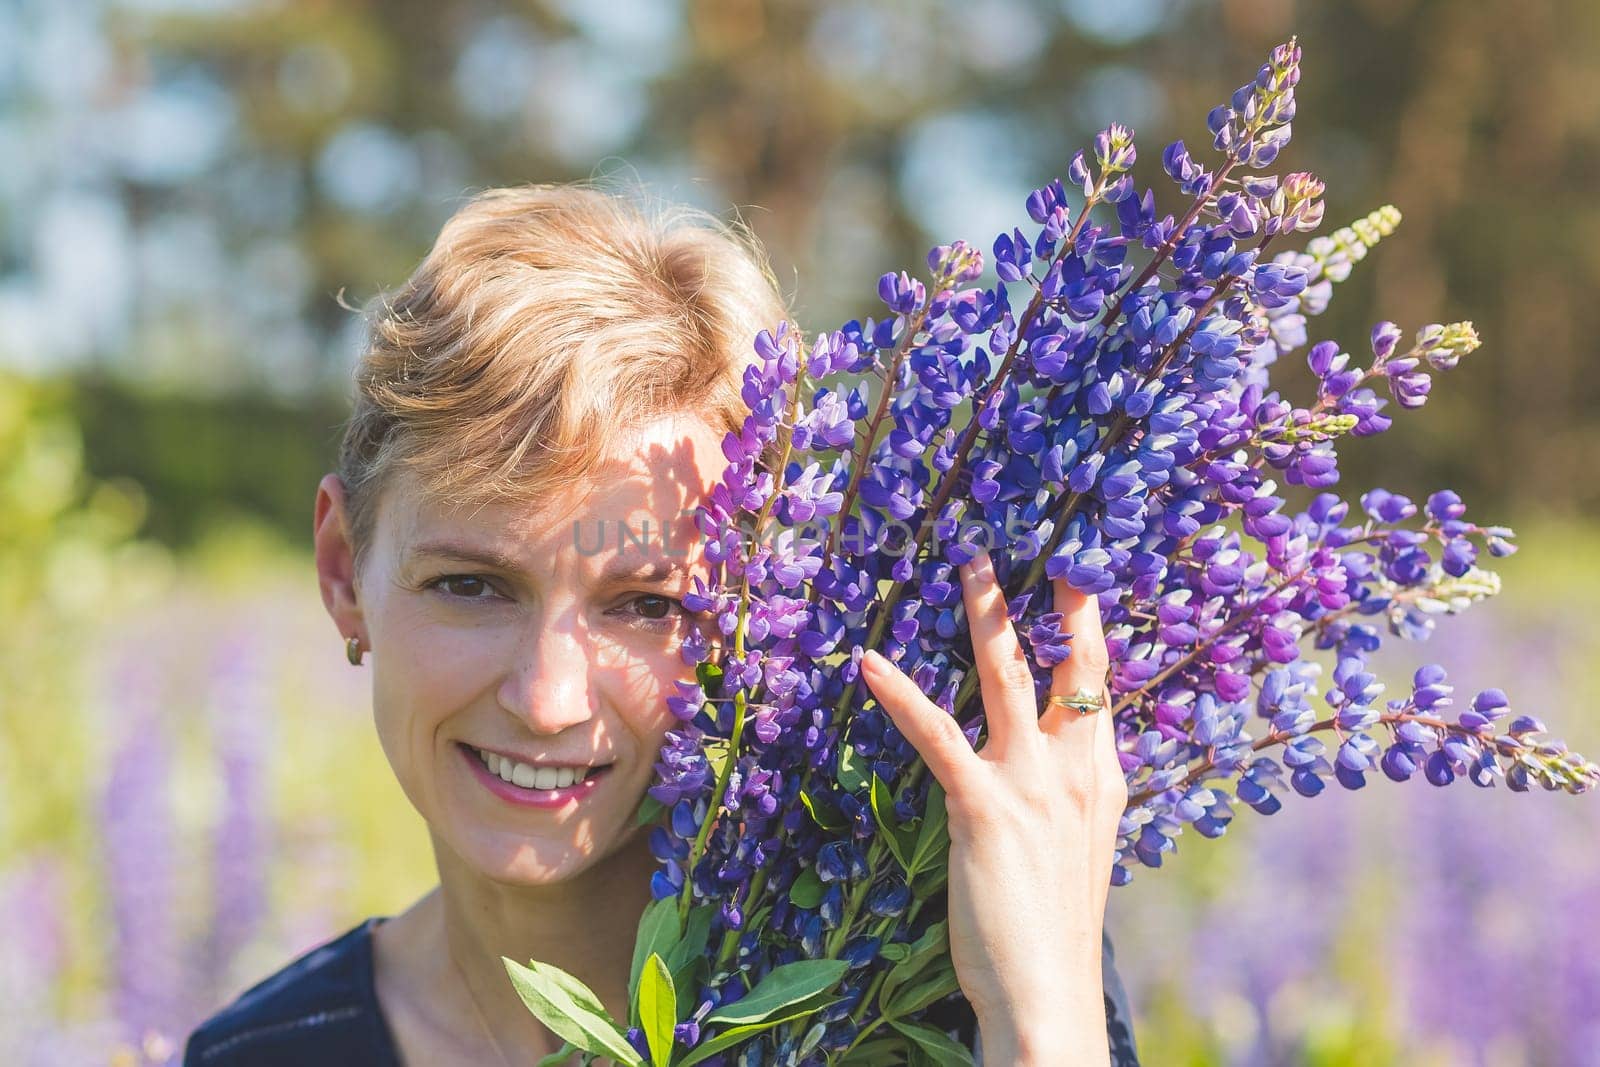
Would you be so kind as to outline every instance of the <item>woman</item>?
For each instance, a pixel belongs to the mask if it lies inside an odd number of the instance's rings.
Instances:
[[[701,563],[691,510],[724,469],[720,438],[743,419],[739,380],[754,334],[786,317],[783,302],[752,240],[682,208],[655,218],[626,198],[574,185],[490,190],[458,211],[412,278],[374,313],[338,468],[318,486],[313,532],[320,591],[355,664],[370,650],[375,726],[402,789],[429,827],[440,884],[394,918],[371,918],[247,991],[190,1036],[185,1064],[532,1064],[562,1044],[519,1001],[499,957],[548,961],[588,983],[615,1017],[624,1017],[632,941],[656,864],[633,818],[671,718],[664,698],[685,671],[676,649],[694,621],[680,603]],[[947,790],[951,833],[949,900],[954,963],[989,1063],[1133,1063],[1125,1006],[1101,930],[1115,833],[1126,795],[1107,716],[1052,705],[1040,717],[1024,662],[986,558],[964,569],[965,592],[992,740],[975,754],[951,721],[881,656],[867,661],[871,689]],[[1103,690],[1106,657],[1096,603],[1062,588],[1056,594],[1078,639],[1054,691]]]

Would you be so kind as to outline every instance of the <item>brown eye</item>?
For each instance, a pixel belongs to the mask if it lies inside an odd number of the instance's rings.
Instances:
[[[483,599],[482,593],[490,588],[481,577],[470,575],[446,575],[435,580],[429,585],[443,590],[448,595],[462,599]]]
[[[669,618],[679,606],[676,602],[667,597],[652,595],[646,595],[634,599],[635,610],[641,617],[654,620],[659,620]]]
[[[688,609],[672,597],[662,597],[656,593],[646,593],[640,597],[634,597],[628,604],[634,608],[634,624],[649,630],[668,630],[678,624],[678,616],[686,616]]]

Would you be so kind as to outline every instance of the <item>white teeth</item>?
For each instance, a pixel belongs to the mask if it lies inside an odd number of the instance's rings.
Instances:
[[[582,781],[596,768],[550,767],[535,767],[503,757],[495,753],[478,750],[479,757],[490,771],[503,779],[524,788],[548,790],[567,787]]]

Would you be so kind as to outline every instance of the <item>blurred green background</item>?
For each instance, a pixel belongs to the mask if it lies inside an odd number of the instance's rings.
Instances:
[[[1344,450],[1345,491],[1460,489],[1474,519],[1516,526],[1524,549],[1502,565],[1503,597],[1386,660],[1393,684],[1429,659],[1446,664],[1463,691],[1497,684],[1581,751],[1595,753],[1600,577],[1600,386],[1585,318],[1600,287],[1600,6],[1585,0],[1218,0],[659,0],[339,3],[304,0],[16,0],[0,7],[0,704],[0,1038],[9,1063],[167,1062],[190,1025],[298,952],[372,914],[397,912],[432,883],[424,835],[371,737],[363,673],[348,669],[318,600],[308,549],[312,490],[332,456],[360,334],[352,306],[403,280],[460,198],[487,185],[614,175],[751,224],[809,330],[871,312],[879,273],[919,265],[929,244],[961,237],[983,246],[1022,217],[1021,201],[1110,120],[1133,125],[1163,211],[1178,205],[1156,162],[1171,139],[1206,152],[1205,115],[1292,33],[1306,50],[1294,141],[1279,164],[1327,179],[1327,231],[1392,202],[1406,220],[1358,269],[1311,331],[1362,352],[1370,324],[1475,321],[1485,345],[1437,383],[1426,410]],[[1263,820],[1245,812],[1222,841],[1183,837],[1176,857],[1113,894],[1109,918],[1148,1064],[1600,1064],[1600,822],[1591,799],[1379,782],[1355,794],[1334,790]]]

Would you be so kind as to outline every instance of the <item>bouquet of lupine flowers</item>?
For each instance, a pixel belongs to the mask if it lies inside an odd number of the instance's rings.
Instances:
[[[1477,559],[1513,552],[1510,529],[1471,523],[1457,494],[1441,489],[1422,503],[1376,488],[1351,503],[1336,493],[1338,440],[1380,434],[1391,423],[1376,383],[1404,410],[1423,406],[1433,378],[1479,346],[1471,324],[1373,327],[1368,361],[1327,340],[1308,346],[1316,394],[1297,403],[1269,388],[1272,365],[1308,345],[1308,320],[1326,309],[1332,289],[1400,220],[1388,206],[1301,249],[1277,247],[1321,225],[1323,184],[1311,174],[1267,172],[1290,137],[1301,51],[1291,40],[1206,120],[1218,156],[1204,164],[1176,141],[1160,162],[1185,199],[1181,215],[1158,215],[1154,193],[1135,189],[1132,132],[1113,124],[1025,204],[1031,224],[994,240],[995,285],[982,285],[983,255],[961,242],[931,250],[926,281],[892,272],[878,282],[887,317],[851,322],[806,344],[786,326],[760,336],[743,387],[751,415],[725,442],[726,474],[699,513],[712,575],[689,605],[715,619],[712,636],[686,648],[698,674],[671,702],[676,718],[641,816],[661,864],[636,945],[630,1019],[613,1021],[582,984],[548,966],[505,961],[527,1004],[570,1048],[632,1065],[971,1063],[971,1053],[925,1017],[958,991],[941,910],[949,842],[940,788],[859,679],[862,651],[875,648],[900,666],[980,745],[984,726],[956,568],[987,548],[1044,694],[1050,668],[1071,654],[1049,581],[1098,596],[1113,666],[1108,690],[1130,800],[1120,826],[1113,883],[1127,884],[1136,863],[1158,868],[1187,824],[1207,838],[1223,834],[1240,804],[1271,815],[1287,790],[1314,797],[1330,777],[1355,790],[1371,775],[1584,792],[1600,775],[1492,688],[1459,703],[1441,668],[1427,665],[1392,699],[1366,665],[1387,634],[1422,640],[1436,621],[1496,592],[1499,582]]]

